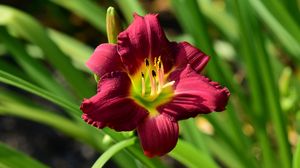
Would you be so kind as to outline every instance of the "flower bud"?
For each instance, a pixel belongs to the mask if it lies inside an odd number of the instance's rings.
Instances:
[[[122,29],[121,27],[119,18],[114,8],[113,7],[109,7],[107,10],[106,19],[106,26],[108,42],[111,43],[116,44],[117,42],[117,37],[119,33],[120,33]]]

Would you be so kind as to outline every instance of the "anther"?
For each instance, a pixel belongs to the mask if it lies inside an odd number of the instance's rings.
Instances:
[[[144,74],[145,73],[141,72],[142,78],[144,78]]]
[[[145,59],[146,66],[148,67],[149,65],[149,60],[147,59]]]
[[[155,77],[156,77],[156,73],[155,70],[152,70],[152,76]]]

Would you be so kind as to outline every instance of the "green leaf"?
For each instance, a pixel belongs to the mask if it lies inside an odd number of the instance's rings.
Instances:
[[[147,12],[143,9],[138,0],[115,0],[116,4],[117,3],[125,17],[126,17],[127,23],[131,23],[133,19],[133,14],[136,13],[142,16],[144,16],[146,13]]]
[[[3,168],[46,168],[49,167],[37,161],[22,153],[11,148],[0,142],[0,167]]]
[[[103,167],[106,162],[113,156],[115,155],[120,151],[125,148],[134,144],[136,140],[136,137],[133,138],[124,140],[119,142],[112,146],[101,155],[96,161],[93,165],[92,168],[99,168]]]
[[[7,73],[1,70],[0,71],[0,82],[2,82],[19,88],[27,91],[31,93],[35,94],[48,100],[70,111],[74,115],[80,115],[81,113],[78,108],[77,106],[62,98],[50,92],[31,84],[27,82],[22,79]]]
[[[35,20],[30,16],[23,12],[5,5],[0,5],[0,25],[4,25],[8,27],[12,31],[18,35],[26,39],[40,47],[43,51],[47,59],[64,77],[73,90],[80,98],[85,97],[92,95],[93,88],[92,88],[90,83],[86,79],[83,73],[74,68],[70,60],[57,46],[50,38],[43,26],[42,26]]]
[[[0,70],[2,70],[9,73],[13,75],[24,79],[30,82],[33,82],[31,77],[29,76],[27,75],[29,74],[24,73],[23,69],[22,71],[19,67],[17,67],[10,62],[0,57]]]
[[[234,0],[236,14],[240,24],[241,36],[242,55],[244,56],[246,67],[248,74],[249,84],[251,88],[252,99],[254,111],[257,115],[252,119],[258,129],[261,146],[263,150],[263,156],[265,167],[273,167],[274,163],[274,158],[272,150],[269,143],[267,143],[269,140],[264,130],[266,129],[261,129],[262,126],[267,124],[268,113],[274,126],[275,137],[277,139],[280,157],[281,166],[286,168],[290,167],[290,147],[287,138],[287,134],[285,120],[280,105],[279,93],[273,72],[273,68],[270,62],[270,58],[267,54],[264,43],[259,24],[253,14],[252,8],[249,8],[249,3],[246,1],[242,1]],[[256,122],[260,120],[260,124]]]
[[[300,28],[298,24],[290,14],[288,10],[284,7],[280,1],[276,0],[261,0],[273,15],[275,17],[276,17],[281,24],[284,25],[285,29],[292,34],[292,35],[300,44]],[[298,9],[298,13],[299,15],[299,11]],[[255,0],[257,1],[259,0]]]
[[[98,150],[100,149],[104,149],[104,147],[98,146],[102,144],[101,143],[97,144],[90,140],[94,140],[93,139],[88,137],[91,136],[87,130],[81,125],[82,126],[79,125],[84,123],[77,123],[71,120],[49,111],[49,110],[42,109],[39,107],[35,107],[32,105],[27,105],[23,103],[13,100],[4,96],[13,96],[9,94],[4,94],[0,96],[1,103],[0,108],[0,114],[2,115],[6,115],[15,116],[30,120],[46,125],[50,126],[62,132],[67,135],[71,136],[86,143],[88,143]],[[100,141],[100,136],[99,139]]]
[[[203,14],[207,19],[208,20],[212,22],[228,39],[236,43],[239,37],[238,34],[238,28],[237,23],[234,19],[225,9],[222,5],[218,5],[215,3],[205,0],[197,0]]]
[[[207,154],[200,151],[195,149],[195,147],[184,141],[179,139],[177,144],[176,146],[169,154],[171,157],[177,160],[183,164],[187,167],[192,168],[197,168],[201,167],[210,168],[217,168],[218,166]]]
[[[286,26],[277,20],[273,14],[272,16],[272,14],[261,1],[255,0],[249,0],[250,4],[257,13],[261,18],[268,26],[271,31],[273,31],[273,33],[279,40],[278,42],[282,43],[283,46],[292,54],[287,56],[292,56],[298,60],[299,62],[300,60],[300,44],[291,33],[286,30]]]
[[[235,168],[245,168],[249,167],[241,158],[240,160],[240,155],[242,155],[243,154],[234,151],[228,144],[228,143],[223,141],[222,137],[219,138],[222,140],[219,140],[213,137],[205,136],[205,138],[204,138],[207,145],[215,157],[223,163],[221,164],[225,164],[226,166],[224,167]]]
[[[100,30],[104,35],[106,32],[106,22],[105,24],[106,16],[106,10],[103,8],[99,6],[94,2],[90,0],[52,0],[50,1],[69,10],[73,12],[79,16],[85,19],[94,26]]]
[[[180,125],[182,132],[182,134],[185,140],[186,140],[192,144],[199,150],[200,150],[208,155],[210,154],[205,143],[202,138],[202,134],[198,129],[196,125],[195,120],[194,118],[190,118],[192,119],[182,121],[181,120]]]
[[[71,100],[72,100],[70,93],[53,79],[51,74],[49,70],[45,68],[42,64],[33,58],[26,52],[25,47],[26,46],[23,46],[21,42],[9,35],[5,28],[6,27],[0,27],[0,40],[4,43],[7,50],[11,52],[13,55],[15,59],[20,65],[34,81],[50,91],[55,93],[63,97],[65,97]]]
[[[74,66],[91,74],[93,73],[89,70],[87,68],[85,64],[93,52],[93,50],[92,48],[77,40],[65,34],[58,31],[52,29],[48,29],[48,32],[50,37],[66,55],[71,58],[74,65]]]

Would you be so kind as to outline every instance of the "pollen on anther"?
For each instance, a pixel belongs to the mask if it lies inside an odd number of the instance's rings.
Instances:
[[[145,63],[148,68],[149,65],[149,60],[147,59],[145,59]]]
[[[156,73],[155,70],[152,70],[152,76],[155,77],[156,77]]]

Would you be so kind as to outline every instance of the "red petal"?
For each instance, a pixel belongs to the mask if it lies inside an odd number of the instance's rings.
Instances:
[[[178,44],[177,44],[176,64],[178,67],[179,68],[183,68],[188,64],[190,64],[193,69],[197,72],[201,72],[204,67],[205,67],[209,60],[209,56],[208,56],[200,50],[193,46],[187,42],[182,42]]]
[[[84,113],[81,117],[88,123],[99,128],[104,128],[102,127],[108,126],[118,131],[127,131],[135,129],[140,122],[148,115],[148,112],[143,108],[134,102],[132,99],[128,98],[129,89],[131,82],[128,76],[125,72],[111,72],[113,73],[108,73],[101,78],[98,85],[98,93],[94,96],[89,99],[85,99],[82,103],[80,108]]]
[[[114,71],[120,71],[123,69],[123,65],[121,61],[120,57],[117,51],[117,46],[113,44],[102,44],[97,47],[92,55],[86,64],[91,70],[99,76],[101,76],[105,74],[106,73]]]
[[[176,145],[178,138],[179,130],[177,121],[171,119],[169,116],[162,114],[155,117],[151,118],[150,117],[145,119],[144,121],[140,123],[137,129],[138,133],[144,152],[145,155],[149,157],[157,156],[161,156],[171,151]]]
[[[118,51],[124,64],[125,64],[131,74],[134,74],[140,67],[144,62],[144,58],[149,58],[153,63],[153,59],[160,56],[164,64],[165,71],[169,71],[174,61],[173,57],[171,48],[171,44],[166,38],[164,32],[161,27],[158,20],[158,15],[153,15],[149,14],[144,17],[134,14],[134,20],[132,24],[124,31],[119,34],[118,39]]]
[[[159,113],[165,113],[172,116],[178,120],[190,118],[202,113],[209,113],[213,111],[221,111],[225,110],[230,94],[227,88],[223,88],[216,82],[211,81],[203,76],[197,73],[193,70],[189,64],[186,68],[182,70],[178,70],[170,74],[170,80],[175,81],[174,88],[175,86],[175,95],[172,101],[162,106],[158,107]]]

